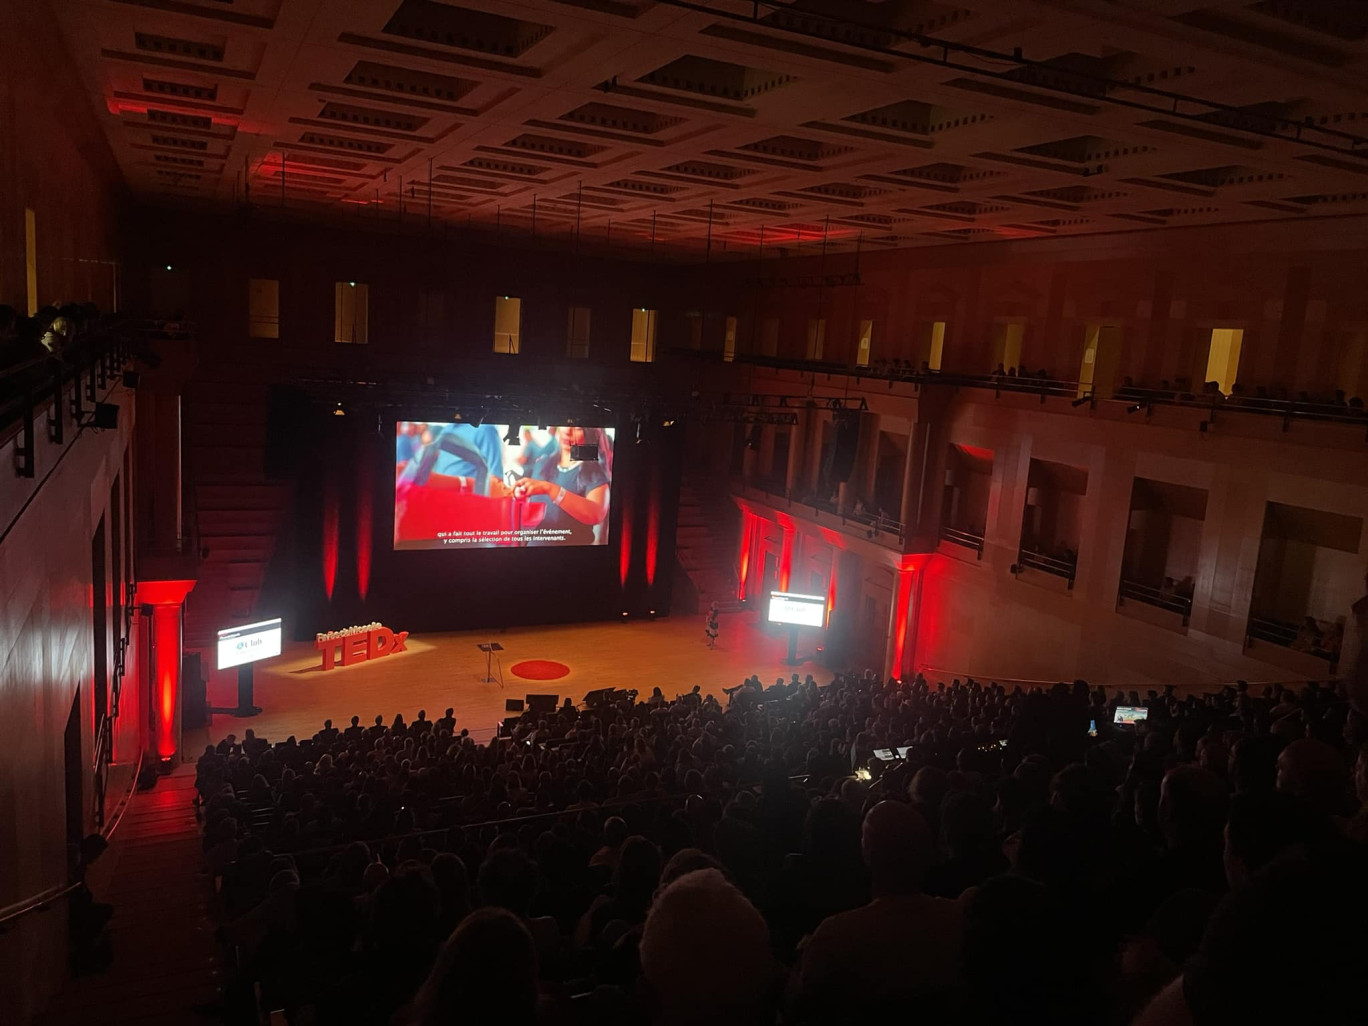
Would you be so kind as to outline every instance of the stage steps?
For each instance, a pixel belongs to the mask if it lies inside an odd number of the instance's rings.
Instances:
[[[698,612],[704,611],[715,601],[722,612],[733,612],[742,608],[736,597],[737,586],[734,566],[740,515],[725,490],[706,482],[685,479],[681,482],[676,533],[676,558],[680,568],[687,576],[698,598]]]

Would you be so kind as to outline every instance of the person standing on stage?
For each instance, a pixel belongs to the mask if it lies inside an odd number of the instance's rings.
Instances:
[[[719,632],[718,609],[717,603],[713,602],[710,606],[705,625],[705,633],[709,648],[714,648]]]

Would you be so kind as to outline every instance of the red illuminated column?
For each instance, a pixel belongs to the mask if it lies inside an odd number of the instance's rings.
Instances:
[[[900,679],[909,674],[915,663],[917,623],[919,616],[921,573],[921,563],[904,562],[896,571],[896,590],[890,617],[890,630],[885,675]]]
[[[195,585],[195,580],[140,581],[137,588],[137,602],[152,607],[149,656],[150,678],[149,699],[152,728],[152,750],[157,759],[163,762],[173,759],[181,747],[182,695],[181,667],[182,655],[182,615],[184,598]]]
[[[755,530],[754,517],[749,510],[742,509],[742,515],[743,521],[741,546],[739,554],[738,575],[738,600],[743,602],[748,598],[747,585],[750,571],[751,551],[753,547]]]
[[[782,543],[779,570],[779,590],[786,593],[789,589],[794,551],[795,530],[792,522],[786,518],[781,518],[782,536]]]

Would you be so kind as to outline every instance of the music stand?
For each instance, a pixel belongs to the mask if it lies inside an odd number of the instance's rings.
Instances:
[[[480,651],[486,654],[486,675],[483,679],[483,683],[490,683],[495,682],[495,678],[492,673],[492,661],[494,652],[501,652],[505,649],[502,645],[496,642],[478,644],[477,646]],[[500,687],[504,686],[499,679]]]

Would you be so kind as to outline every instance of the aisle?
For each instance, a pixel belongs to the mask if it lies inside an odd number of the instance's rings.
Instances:
[[[205,869],[193,805],[195,766],[186,764],[160,780],[152,791],[136,793],[116,830],[110,847],[90,875],[109,880],[103,886],[92,880],[97,900],[111,902],[116,908],[110,927],[114,956],[112,966],[98,975],[72,978],[36,1021],[41,1026],[87,1026],[106,1023],[135,1023],[144,1026],[184,1026],[199,1021],[191,1006],[214,998],[225,973],[210,916],[211,884]]]

